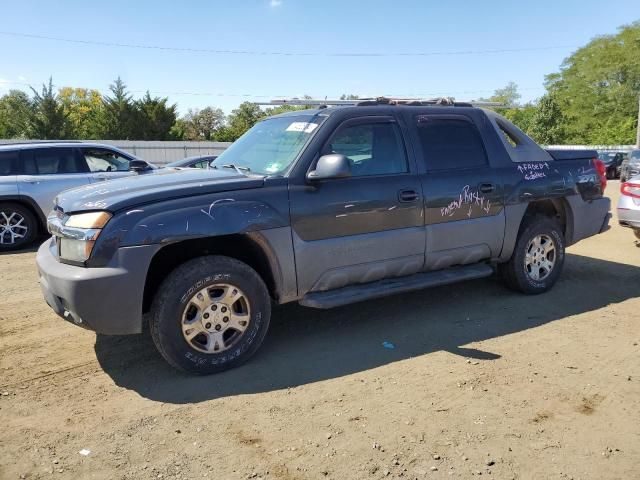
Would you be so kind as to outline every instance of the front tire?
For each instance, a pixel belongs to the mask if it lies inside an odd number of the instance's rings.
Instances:
[[[20,249],[25,247],[32,243],[36,236],[38,227],[36,219],[32,212],[22,205],[14,203],[0,203],[0,252]]]
[[[248,360],[258,349],[264,340],[270,321],[271,303],[267,288],[258,274],[246,264],[232,258],[221,256],[204,256],[188,261],[177,268],[164,280],[153,300],[150,319],[150,330],[154,343],[165,360],[177,369],[190,373],[203,374],[217,373],[238,366]]]
[[[541,294],[552,288],[559,276],[563,267],[565,246],[564,239],[560,226],[554,219],[542,216],[535,216],[524,220],[511,259],[500,267],[508,287],[526,294]]]

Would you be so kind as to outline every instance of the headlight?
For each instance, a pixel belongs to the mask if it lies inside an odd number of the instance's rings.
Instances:
[[[95,241],[77,240],[65,238],[60,238],[59,243],[60,247],[59,252],[60,257],[64,259],[79,262],[84,262],[89,258]]]
[[[56,239],[58,247],[58,253],[61,259],[76,262],[85,262],[90,256],[95,242],[103,228],[112,216],[110,213],[102,211],[100,212],[90,212],[67,216],[60,216],[54,212],[48,217],[48,229]]]

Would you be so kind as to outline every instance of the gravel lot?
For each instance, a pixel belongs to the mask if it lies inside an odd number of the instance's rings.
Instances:
[[[614,224],[611,231],[569,248],[562,278],[551,293],[532,298],[508,291],[497,280],[481,280],[409,294],[328,311],[316,311],[290,305],[276,309],[266,343],[252,361],[238,369],[210,377],[191,377],[175,372],[162,361],[147,336],[100,337],[59,320],[41,300],[33,251],[0,255],[0,478],[79,478],[130,479],[147,478],[282,479],[482,478],[640,479],[640,251],[631,232]],[[619,183],[610,181],[609,193],[616,204]],[[383,348],[384,341],[392,342],[395,348]]]

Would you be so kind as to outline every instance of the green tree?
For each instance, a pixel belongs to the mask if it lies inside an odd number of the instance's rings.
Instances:
[[[566,133],[565,129],[566,119],[558,103],[553,94],[547,94],[541,98],[531,119],[531,123],[528,132],[536,142],[547,145],[564,143],[566,139]]]
[[[220,129],[218,139],[221,141],[234,141],[238,138],[265,116],[265,112],[262,111],[259,106],[249,102],[243,102],[238,108],[234,109],[228,117],[227,125]]]
[[[58,101],[58,97],[53,88],[52,78],[50,78],[48,85],[43,84],[41,93],[31,88],[34,96],[32,101],[33,109],[33,115],[30,116],[28,126],[28,133],[31,138],[42,139],[66,139],[70,130],[70,126],[67,115],[62,104]]]
[[[168,106],[168,98],[151,97],[148,90],[144,97],[134,103],[135,130],[131,133],[135,139],[146,140],[169,140],[171,137],[171,130],[177,118],[177,106],[174,104]]]
[[[99,138],[102,132],[100,123],[103,116],[103,104],[101,95],[99,91],[81,88],[63,87],[58,91],[58,98],[69,121],[70,127],[69,138],[82,139],[92,139]]]
[[[191,140],[198,140],[211,141],[216,139],[216,135],[224,125],[225,121],[225,116],[222,110],[218,108],[207,107],[201,110],[196,109],[194,110],[190,109],[183,118],[184,126],[184,138]]]
[[[112,95],[103,97],[103,103],[104,107],[101,122],[101,128],[102,138],[109,139],[134,139],[136,127],[135,123],[136,119],[136,111],[134,103],[131,96],[127,91],[126,86],[119,76],[112,85],[110,85],[109,89]]]
[[[565,59],[558,73],[546,76],[546,87],[558,102],[566,119],[566,140],[572,143],[601,144],[629,144],[635,142],[635,129],[637,125],[638,98],[640,94],[640,20],[632,24],[621,27],[617,34],[597,37]]]
[[[30,119],[33,114],[33,109],[31,101],[29,97],[25,92],[18,90],[11,90],[0,99],[0,138],[27,138]]]
[[[518,106],[521,95],[518,91],[518,87],[516,83],[511,81],[505,87],[494,90],[494,94],[486,101],[497,102],[502,103],[505,108],[513,108]]]
[[[533,118],[537,110],[537,105],[532,103],[528,103],[517,108],[512,108],[504,110],[504,111],[500,113],[517,126],[523,131],[528,134],[530,133]]]

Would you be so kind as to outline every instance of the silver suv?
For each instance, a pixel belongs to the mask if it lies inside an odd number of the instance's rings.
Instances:
[[[130,162],[138,159],[132,155],[110,146],[83,142],[32,142],[0,145],[0,252],[24,247],[34,240],[38,234],[46,232],[46,216],[53,206],[53,200],[58,193],[70,188],[129,175]]]

